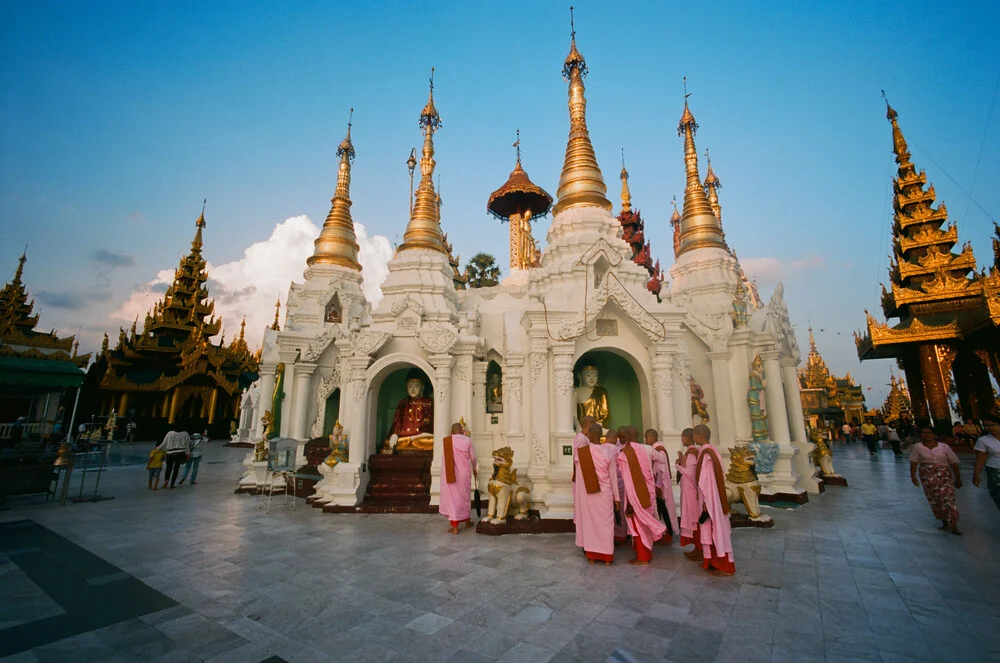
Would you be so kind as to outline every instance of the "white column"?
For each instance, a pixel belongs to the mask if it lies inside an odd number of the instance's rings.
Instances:
[[[729,373],[729,363],[730,355],[728,351],[706,353],[711,363],[713,382],[713,395],[715,403],[716,429],[718,437],[718,442],[717,446],[721,449],[731,447],[735,441],[735,429],[733,423],[733,412]]]
[[[685,364],[682,357],[675,355],[674,360],[674,387],[672,400],[673,404],[675,423],[679,432],[692,426],[690,381],[689,373],[685,368]]]
[[[556,434],[574,435],[574,428],[575,410],[573,400],[573,357],[575,350],[575,344],[570,342],[558,342],[552,344],[553,356],[555,418],[554,427]]]
[[[548,464],[554,460],[558,463],[558,458],[553,457],[550,441],[549,409],[551,401],[548,359],[548,335],[542,335],[532,329],[528,362],[528,380],[524,388],[528,395],[525,399],[529,412],[530,455],[531,475],[534,480],[548,473]]]
[[[342,377],[340,420],[345,432],[348,436],[349,463],[358,466],[367,462],[368,455],[374,452],[378,441],[368,438],[376,434],[374,425],[368,426],[364,420],[367,416],[365,385],[366,370],[370,360],[368,356],[350,356],[342,358],[342,371],[347,371]]]
[[[672,366],[672,357],[665,352],[658,350],[652,361],[654,391],[656,400],[658,420],[654,424],[662,436],[676,431],[676,422],[673,398],[675,383]]]
[[[292,419],[289,437],[302,441],[306,439],[307,419],[309,405],[311,398],[311,380],[317,366],[315,363],[298,362],[295,366],[294,379],[295,383],[292,395]]]
[[[273,394],[275,386],[275,379],[276,365],[261,363],[259,366],[260,383],[259,400],[259,407],[256,419],[260,420],[265,414],[273,409]]]
[[[790,434],[792,445],[799,450],[793,460],[793,465],[800,476],[800,485],[808,492],[815,494],[819,493],[818,482],[815,478],[815,469],[809,456],[814,446],[808,438],[806,433],[797,368],[798,363],[794,358],[786,357],[780,360],[785,396],[785,403],[788,414]]]
[[[749,355],[748,351],[749,331],[745,329],[735,331],[730,342],[730,346],[733,356],[730,366],[730,373],[734,413],[735,434],[738,443],[743,443],[752,439],[752,428],[747,397],[749,386]]]
[[[455,365],[452,371],[453,385],[453,391],[451,405],[451,410],[456,421],[463,417],[468,427],[472,427],[472,405],[472,379],[473,347],[463,347],[455,349]]]
[[[800,481],[800,473],[794,468],[795,458],[800,451],[791,444],[781,369],[778,359],[780,354],[776,349],[759,352],[764,361],[765,383],[765,406],[772,440],[780,445],[778,455],[773,471],[768,475],[761,474],[762,493],[766,495],[782,494],[788,496],[796,496],[804,494]]]
[[[471,402],[468,422],[473,434],[484,433],[487,425],[486,402],[486,378],[488,362],[479,360],[473,360],[472,365]]]
[[[504,402],[508,435],[521,435],[523,431],[522,406],[523,401],[522,376],[525,355],[512,353],[506,357],[506,368],[504,372]]]
[[[431,467],[432,480],[431,491],[431,505],[439,505],[440,493],[440,481],[441,459],[443,451],[443,438],[450,434],[450,428],[453,423],[450,407],[451,374],[453,359],[451,355],[441,355],[431,355],[430,360],[435,372],[434,397],[434,426],[433,457]]]

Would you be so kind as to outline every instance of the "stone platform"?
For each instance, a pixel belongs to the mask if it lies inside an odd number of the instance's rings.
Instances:
[[[527,520],[517,520],[511,515],[507,517],[506,522],[499,524],[494,524],[483,518],[476,524],[476,533],[492,536],[496,536],[508,534],[542,534],[565,533],[575,533],[575,527],[572,520],[560,519],[542,519],[537,510],[529,510]]]

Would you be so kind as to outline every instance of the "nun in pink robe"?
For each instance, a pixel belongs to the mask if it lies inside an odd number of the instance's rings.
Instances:
[[[652,559],[652,545],[666,533],[666,527],[657,517],[655,497],[655,484],[653,474],[653,451],[651,447],[629,441],[623,447],[617,458],[619,476],[623,478],[625,490],[622,496],[622,511],[635,551],[635,558],[629,561],[630,564],[648,564]]]
[[[654,453],[653,465],[654,479],[657,491],[661,494],[666,506],[667,516],[670,522],[666,532],[660,543],[668,544],[672,542],[672,534],[678,527],[676,508],[671,478],[673,474],[670,464],[669,457],[662,442],[657,441],[652,446]]]
[[[588,443],[586,450],[580,448],[574,459],[575,482],[574,487],[574,509],[577,514],[575,544],[583,549],[590,564],[600,560],[610,565],[614,558],[614,508],[619,499],[616,463],[612,448],[599,444],[600,430],[595,433],[595,443]]]
[[[700,546],[698,540],[698,520],[703,510],[696,483],[696,471],[697,461],[701,448],[695,444],[683,448],[681,457],[675,466],[680,476],[679,484],[681,491],[680,544],[684,546],[694,543],[695,547],[694,553],[696,557],[700,557]]]
[[[699,526],[699,536],[703,554],[703,568],[722,575],[732,575],[735,571],[732,546],[728,499],[726,495],[723,466],[717,450],[710,444],[704,444],[699,455],[696,474],[699,494],[703,503],[704,510],[708,515],[708,520]]]
[[[458,525],[464,521],[471,528],[471,500],[470,496],[472,475],[477,474],[477,460],[470,438],[463,434],[459,423],[452,426],[452,434],[444,439],[444,443],[439,512],[450,519],[450,533],[458,534]]]
[[[603,445],[613,459],[617,457],[623,445],[623,441],[619,439],[617,429],[609,429],[605,437]],[[627,541],[628,530],[623,517],[619,523],[615,523],[614,534],[615,543]],[[624,495],[624,484],[622,476],[618,473],[617,481],[619,495]]]
[[[577,482],[576,464],[578,451],[580,447],[590,444],[590,441],[586,433],[586,429],[595,422],[594,418],[590,416],[586,416],[581,421],[581,431],[577,433],[572,442],[573,450],[574,472],[572,477],[573,485],[574,503],[573,522],[576,523],[578,516],[578,500],[576,499],[578,487]]]

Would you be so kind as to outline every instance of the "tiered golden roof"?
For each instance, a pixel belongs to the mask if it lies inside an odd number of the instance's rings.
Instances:
[[[60,337],[53,331],[49,333],[34,330],[39,320],[39,315],[34,313],[34,300],[29,301],[27,292],[22,279],[26,259],[26,250],[19,258],[14,277],[0,291],[0,356],[20,357],[30,359],[69,360],[81,367],[85,367],[89,361],[91,354],[78,355],[78,342],[74,336]]]
[[[809,331],[810,350],[805,364],[798,372],[804,410],[806,414],[825,415],[833,414],[835,410],[839,410],[841,419],[848,421],[862,416],[864,399],[862,386],[855,383],[849,371],[842,379],[831,373],[817,349],[812,327]]]
[[[630,190],[628,185],[629,175],[623,160],[622,169],[620,174],[621,184],[621,213],[627,213],[632,211],[631,198]]]
[[[584,79],[588,71],[585,59],[577,49],[571,14],[571,49],[564,63],[563,74],[568,83],[568,103],[570,119],[570,129],[563,167],[557,191],[557,201],[553,208],[553,214],[557,215],[564,210],[575,207],[596,206],[610,211],[613,205],[606,197],[607,189],[590,138],[586,120],[586,104]]]
[[[433,101],[433,68],[428,101],[420,115],[419,123],[424,135],[424,140],[420,162],[421,179],[414,198],[410,219],[403,236],[403,243],[398,247],[399,251],[418,248],[435,250],[447,254],[443,240],[443,234],[440,223],[440,211],[433,183],[433,177],[435,165],[434,154],[433,135],[442,125],[441,119]]]
[[[728,251],[721,224],[710,203],[698,172],[698,158],[694,139],[698,126],[685,97],[684,108],[678,127],[678,134],[684,137],[684,147],[686,178],[687,182],[684,195],[683,210],[680,223],[679,245],[675,255],[679,256],[691,250],[702,248],[719,248]]]
[[[907,416],[911,414],[911,404],[909,394],[902,376],[897,380],[895,375],[891,373],[890,384],[890,391],[880,411],[883,419],[887,422],[897,422],[902,416]]]
[[[350,211],[352,204],[350,197],[351,165],[356,155],[351,139],[351,121],[349,120],[345,137],[338,147],[336,154],[340,160],[336,190],[331,202],[332,206],[319,236],[314,243],[314,254],[307,259],[307,264],[328,264],[339,265],[355,271],[362,271],[359,259],[359,248]]]

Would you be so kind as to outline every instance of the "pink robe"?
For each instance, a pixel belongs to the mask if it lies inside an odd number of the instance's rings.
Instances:
[[[582,432],[577,433],[572,442],[573,450],[574,473],[573,478],[573,489],[574,501],[573,522],[576,523],[578,519],[578,508],[579,500],[577,496],[579,490],[586,494],[585,490],[579,477],[579,470],[577,466],[578,450],[581,446],[590,444],[589,438]]]
[[[620,519],[620,524],[615,524],[614,535],[616,539],[625,540],[628,534],[627,525],[626,525],[624,516]],[[616,459],[620,453],[622,446],[622,442],[617,442],[613,445],[601,445],[609,452],[611,459]],[[618,490],[619,495],[625,495],[625,490],[624,480],[621,474],[616,472],[617,476]]]
[[[714,467],[718,461],[720,468],[724,471],[718,452],[710,443],[702,446],[700,454],[701,470],[698,477],[698,492],[710,519],[699,527],[700,541],[705,559],[716,558],[725,558],[729,563],[733,562],[733,550],[731,540],[731,529],[729,516],[724,512]]]
[[[577,514],[575,544],[588,552],[614,555],[614,502],[619,500],[616,464],[613,450],[604,445],[591,445],[591,452],[601,492],[587,494],[578,456],[574,458],[577,479],[574,486],[574,510]]]
[[[666,530],[665,525],[657,517],[655,497],[655,485],[652,464],[652,448],[644,444],[632,444],[650,497],[650,505],[647,509],[640,504],[624,447],[618,455],[617,461],[619,477],[623,479],[625,490],[621,500],[622,514],[626,513],[628,504],[632,506],[633,515],[622,518],[627,522],[628,533],[634,538],[639,537],[645,547],[650,550],[654,543],[662,537]]]
[[[439,512],[453,521],[462,522],[469,520],[471,516],[471,497],[470,499],[472,469],[477,462],[470,438],[464,435],[451,434],[454,458],[455,474],[455,483],[448,483],[443,463],[442,462]]]
[[[678,526],[675,501],[672,485],[672,478],[673,473],[668,455],[662,442],[656,442],[652,446],[655,453],[653,467],[656,486],[661,492],[666,505],[667,512],[671,521],[669,531],[675,531]]]
[[[677,464],[677,470],[681,475],[680,481],[681,495],[681,509],[680,532],[682,539],[681,543],[685,545],[693,539],[698,526],[698,520],[702,512],[702,505],[695,480],[698,453],[687,453],[690,448],[700,453],[700,447],[695,445],[682,448],[684,454],[682,462]]]

